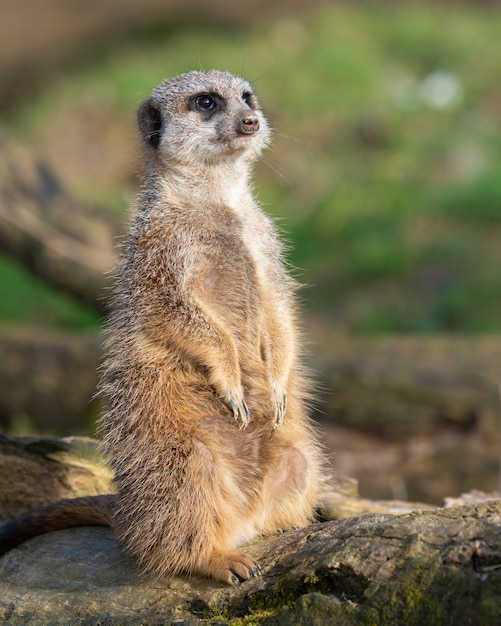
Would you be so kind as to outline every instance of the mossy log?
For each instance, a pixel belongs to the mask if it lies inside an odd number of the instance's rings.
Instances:
[[[246,549],[260,560],[263,576],[234,587],[227,587],[209,580],[180,577],[153,580],[141,573],[133,559],[125,555],[109,529],[87,527],[61,531],[33,539],[0,558],[0,620],[12,626],[58,624],[160,625],[169,624],[192,626],[197,624],[282,626],[301,624],[311,626],[335,624],[350,626],[401,624],[406,626],[437,625],[443,626],[496,624],[501,622],[501,501],[488,501],[444,509],[424,510],[398,515],[375,513],[322,523],[253,541]],[[22,453],[64,466],[68,458],[68,477],[76,470],[79,442],[19,442],[7,440],[0,442],[12,455],[15,448]],[[92,475],[87,446],[84,464]],[[52,472],[55,466],[49,463],[44,471]]]

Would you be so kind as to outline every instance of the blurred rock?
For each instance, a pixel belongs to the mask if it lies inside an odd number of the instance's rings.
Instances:
[[[331,454],[334,470],[358,479],[361,496],[381,500],[410,500],[441,504],[445,496],[454,496],[476,489],[491,492],[500,486],[500,426],[501,337],[421,336],[389,336],[361,337],[333,334],[326,328],[316,326],[310,334],[314,339],[312,365],[318,372],[319,390],[316,416],[321,426],[321,436]]]
[[[93,420],[98,410],[97,404],[92,401],[97,379],[96,370],[99,364],[100,342],[97,332],[72,333],[45,329],[0,326],[0,417],[0,425],[3,430],[19,432],[21,426],[31,432],[66,434],[86,433],[91,430]]]
[[[481,421],[490,419],[499,411],[499,395],[498,386],[501,380],[501,336],[476,337],[454,336],[385,336],[363,337],[329,333],[328,329],[318,328],[312,333],[316,341],[312,351],[315,355],[315,367],[322,373],[320,383],[325,392],[320,394],[319,415],[334,420],[336,424],[349,426],[390,439],[399,440],[415,434],[431,434],[441,430],[473,432]]]

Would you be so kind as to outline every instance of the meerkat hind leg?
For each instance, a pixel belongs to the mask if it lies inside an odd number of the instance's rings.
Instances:
[[[242,581],[247,580],[251,577],[255,577],[259,575],[261,570],[259,564],[250,556],[244,553],[232,552],[215,552],[211,556],[206,566],[200,568],[200,574],[212,577],[214,579],[233,585],[237,584]]]

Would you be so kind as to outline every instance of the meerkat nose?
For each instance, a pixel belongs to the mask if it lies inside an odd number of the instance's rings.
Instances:
[[[256,115],[248,114],[243,117],[240,121],[238,127],[239,132],[246,134],[251,134],[255,132],[259,129],[259,120]]]

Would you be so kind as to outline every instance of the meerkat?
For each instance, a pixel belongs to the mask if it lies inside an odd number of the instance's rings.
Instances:
[[[118,539],[146,570],[159,575],[196,574],[234,585],[260,573],[256,560],[238,548],[254,537],[312,523],[318,502],[323,461],[308,413],[310,384],[301,364],[294,281],[285,268],[282,247],[274,224],[254,200],[250,185],[251,167],[270,141],[270,130],[251,85],[240,77],[221,71],[192,71],[163,82],[139,108],[137,119],[146,162],[142,190],[117,272],[99,393],[107,403],[102,418],[102,448],[114,471],[115,495],[91,497],[51,505],[6,524],[0,542],[8,549],[26,537],[64,526],[87,524],[111,525]]]

